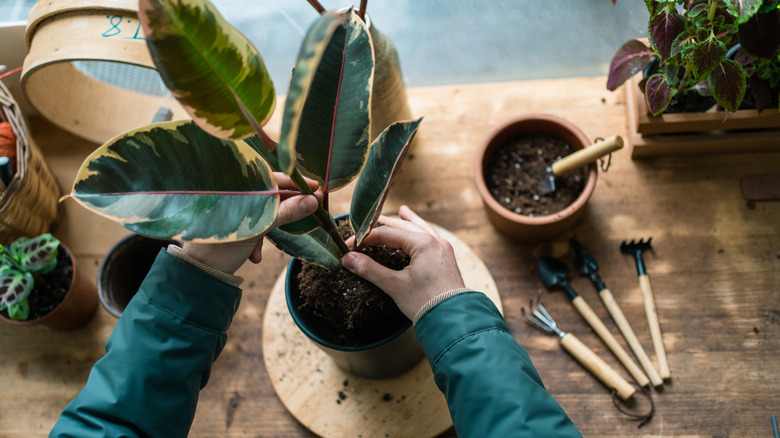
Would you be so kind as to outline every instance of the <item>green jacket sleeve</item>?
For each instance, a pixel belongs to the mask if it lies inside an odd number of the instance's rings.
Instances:
[[[139,436],[184,437],[188,434],[195,412],[199,392],[207,383],[213,361],[217,358],[226,342],[226,333],[240,300],[241,290],[212,277],[162,250],[138,292],[124,311],[106,345],[106,355],[94,365],[83,391],[65,408],[50,434],[51,437],[134,437]]]
[[[466,292],[445,300],[423,315],[415,327],[416,335],[432,367],[436,383],[446,398],[455,429],[460,438],[479,437],[576,437],[581,435],[560,406],[546,390],[527,353],[517,344],[496,307],[484,294],[477,292]]]

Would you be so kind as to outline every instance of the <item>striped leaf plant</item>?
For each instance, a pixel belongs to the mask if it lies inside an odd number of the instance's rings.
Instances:
[[[139,14],[149,51],[165,84],[190,115],[191,120],[155,123],[119,135],[101,146],[83,162],[69,196],[90,210],[113,220],[138,233],[152,237],[209,243],[242,240],[265,233],[276,217],[282,193],[275,178],[276,171],[289,175],[301,194],[313,193],[303,176],[316,180],[325,196],[315,215],[267,234],[276,246],[294,257],[332,269],[338,267],[342,255],[349,251],[328,209],[328,194],[356,180],[349,216],[358,246],[377,220],[390,185],[422,119],[392,123],[377,139],[370,143],[371,101],[374,67],[372,41],[365,24],[353,11],[320,14],[305,36],[290,80],[278,142],[270,138],[263,128],[274,111],[275,89],[259,53],[239,31],[226,21],[208,0],[139,0]]]

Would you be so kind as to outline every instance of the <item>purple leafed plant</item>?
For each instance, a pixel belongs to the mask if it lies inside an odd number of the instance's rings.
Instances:
[[[645,71],[646,79],[640,83],[650,111],[654,115],[660,115],[674,102],[679,100],[687,93],[710,95],[726,110],[733,112],[740,108],[748,88],[759,112],[780,98],[780,0],[704,0],[670,1],[645,0],[650,17],[647,29],[649,45],[639,40],[628,41],[618,49],[611,62],[606,87],[613,91],[640,71]]]

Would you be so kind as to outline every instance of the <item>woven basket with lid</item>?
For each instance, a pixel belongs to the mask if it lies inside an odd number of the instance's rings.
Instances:
[[[0,109],[3,121],[9,122],[16,138],[16,159],[15,172],[10,182],[0,193],[0,244],[9,244],[20,236],[34,236],[47,232],[57,217],[58,200],[61,192],[58,184],[37,146],[33,143],[23,116],[8,89],[0,81]]]

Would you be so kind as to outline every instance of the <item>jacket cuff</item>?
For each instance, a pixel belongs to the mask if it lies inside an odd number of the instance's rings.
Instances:
[[[473,292],[474,290],[467,288],[460,288],[458,289],[454,289],[443,293],[436,296],[425,304],[414,316],[412,320],[413,325],[416,325],[420,318],[431,309],[441,302],[458,294],[465,292]]]
[[[453,345],[468,335],[482,331],[496,329],[510,333],[509,329],[499,311],[490,299],[484,293],[471,291],[458,294],[437,304],[420,318],[415,326],[415,331],[419,343],[432,365]]]
[[[167,248],[167,252],[208,274],[235,287],[239,287],[243,281],[243,277],[229,274],[219,270],[211,266],[185,254],[179,246],[174,244],[169,244]]]
[[[161,249],[147,276],[139,288],[139,294],[143,295],[149,302],[179,319],[218,332],[225,332],[230,325],[240,302],[241,290],[210,275]]]

